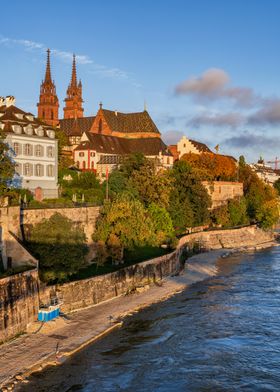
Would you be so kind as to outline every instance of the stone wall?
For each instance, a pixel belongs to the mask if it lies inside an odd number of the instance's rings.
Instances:
[[[61,285],[47,286],[39,282],[37,270],[30,271],[6,278],[0,279],[0,341],[8,339],[25,330],[29,322],[36,321],[39,303],[48,304],[53,296],[58,296],[64,301],[60,309],[66,313],[93,305],[133,291],[139,287],[156,283],[164,277],[175,274],[180,268],[180,257],[182,250],[186,247],[192,248],[195,243],[199,243],[202,248],[206,250],[225,248],[253,247],[271,242],[274,238],[272,233],[265,232],[253,226],[232,230],[220,230],[190,234],[180,239],[177,249],[172,253],[121,269],[113,273]]]
[[[38,262],[24,247],[19,241],[21,239],[20,222],[20,207],[4,207],[0,209],[0,251],[4,267],[6,270],[8,262],[8,258],[10,259],[11,263],[10,267],[16,267],[24,265],[32,265],[33,267],[37,267]]]
[[[224,204],[229,200],[234,198],[243,196],[243,183],[238,182],[220,181],[215,181],[211,182],[203,181],[202,183],[206,188],[208,192],[211,197],[212,203],[212,209]]]
[[[75,224],[80,224],[83,228],[86,235],[88,244],[92,244],[92,239],[91,237],[95,229],[96,220],[99,215],[100,207],[72,207],[68,208],[30,209],[26,209],[22,211],[21,220],[22,226],[24,231],[28,231],[28,227],[29,227],[40,222],[44,219],[49,219],[53,214],[58,213],[72,220]]]
[[[122,269],[113,273],[78,281],[73,282],[58,286],[46,287],[40,289],[40,301],[43,303],[48,303],[52,295],[56,292],[63,300],[62,311],[66,313],[82,308],[93,305],[112,298],[116,296],[125,294],[140,286],[153,283],[160,280],[165,276],[169,276],[177,272],[180,267],[179,257],[183,248],[187,246],[192,249],[194,243],[198,243],[205,250],[228,248],[249,247],[271,242],[274,238],[272,233],[262,231],[255,226],[251,226],[240,229],[226,230],[220,230],[190,234],[181,238],[176,251],[158,258],[150,260],[131,266]]]
[[[33,271],[28,271],[12,276],[0,279],[0,342],[7,340],[26,330],[28,324],[34,321],[37,317],[39,305],[39,301],[38,290],[39,286],[38,281],[38,270],[31,270]]]

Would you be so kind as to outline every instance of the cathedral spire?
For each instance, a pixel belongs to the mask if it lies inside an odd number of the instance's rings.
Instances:
[[[51,83],[52,82],[51,75],[50,58],[50,49],[47,49],[47,60],[45,76],[45,81],[43,82],[47,83]]]
[[[40,92],[39,103],[37,104],[38,110],[38,118],[42,120],[48,124],[52,126],[57,126],[59,122],[58,119],[58,113],[59,103],[58,98],[56,94],[56,88],[54,83],[51,77],[50,54],[50,48],[47,51],[47,61],[46,65],[45,78],[41,85]]]
[[[67,94],[65,100],[64,99],[65,104],[64,111],[64,119],[70,118],[74,118],[75,119],[83,117],[83,112],[84,110],[82,106],[83,102],[82,95],[82,85],[81,80],[77,82],[76,59],[75,53],[73,56],[72,70],[71,79],[67,90]]]
[[[77,85],[77,81],[76,68],[76,57],[74,53],[73,55],[72,72],[71,82],[71,86],[74,87],[78,86]]]

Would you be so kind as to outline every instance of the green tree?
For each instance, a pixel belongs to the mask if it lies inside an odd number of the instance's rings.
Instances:
[[[243,225],[248,223],[249,221],[247,214],[247,205],[245,197],[243,197],[239,199],[233,199],[228,201],[228,209],[230,221],[230,225],[233,226]]]
[[[230,215],[228,210],[228,206],[226,204],[218,207],[217,207],[211,211],[211,219],[214,225],[217,226],[227,227],[230,226]]]
[[[85,256],[88,250],[86,244],[86,238],[83,230],[78,226],[73,225],[74,222],[58,213],[56,213],[49,219],[45,219],[41,222],[33,226],[30,232],[30,238],[28,242],[28,247],[34,255],[39,261],[39,270],[41,279],[48,282],[63,282],[85,265]]]
[[[273,185],[276,190],[278,194],[279,197],[280,194],[280,178],[276,180]]]
[[[265,201],[261,206],[260,205],[256,212],[256,217],[259,222],[260,222],[260,226],[264,229],[268,229],[273,227],[278,221],[279,217],[279,208],[278,203],[276,199],[271,199],[273,200],[269,200]]]
[[[140,201],[132,198],[126,194],[121,194],[113,202],[106,202],[102,210],[96,226],[96,230],[93,236],[93,241],[103,241],[108,246],[111,256],[115,255],[117,244],[121,249],[121,253],[125,249],[132,249],[156,243],[155,233],[153,231],[153,222]]]
[[[69,154],[65,153],[64,148],[68,146],[69,145],[68,140],[68,138],[63,131],[58,128],[56,130],[56,138],[58,141],[58,169],[59,173],[62,170],[67,169],[72,165],[74,164],[73,159],[71,154]]]
[[[135,190],[139,196],[140,200],[147,206],[152,203],[155,203],[163,207],[168,207],[170,195],[172,190],[172,179],[167,171],[157,171],[155,162],[151,160],[146,160],[144,164],[141,166],[141,170],[135,170],[132,172],[128,182],[130,188]]]
[[[4,134],[0,132],[0,196],[6,193],[12,181],[15,174],[15,163],[12,158],[12,152],[10,148],[7,143],[4,142]]]
[[[211,199],[205,187],[201,183],[201,179],[197,173],[187,162],[183,161],[176,161],[171,171],[171,175],[174,180],[174,188],[176,189],[178,198],[178,202],[182,203],[186,203],[186,198],[189,202],[193,213],[193,225],[201,225],[209,223],[210,216],[209,209],[211,206]]]
[[[165,208],[158,205],[154,203],[151,203],[148,208],[147,211],[152,221],[153,225],[153,230],[155,234],[156,238],[157,245],[160,245],[165,242],[170,242],[174,238],[175,234],[171,218],[168,212]]]

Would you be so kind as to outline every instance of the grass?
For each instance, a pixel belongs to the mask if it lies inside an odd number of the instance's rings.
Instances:
[[[154,258],[158,257],[171,252],[171,249],[164,249],[160,247],[155,247],[145,246],[147,247],[136,248],[130,251],[125,251],[124,258],[124,264],[116,265],[112,265],[110,261],[101,266],[96,267],[96,264],[92,264],[87,267],[82,269],[76,274],[71,276],[70,281],[80,280],[89,278],[94,276],[98,276],[114,272],[121,269],[131,265],[135,264]]]

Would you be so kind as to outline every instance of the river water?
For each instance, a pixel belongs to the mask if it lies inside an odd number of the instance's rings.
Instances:
[[[221,392],[232,391],[280,391],[280,247],[250,254],[234,255],[218,262],[218,275],[203,282],[198,283],[166,301],[152,306],[126,319],[123,328],[116,331],[79,353],[59,367],[53,367],[32,376],[29,383],[21,387],[20,391],[53,392],[76,391],[91,392],[124,391],[141,392],[156,391],[160,392],[183,391]]]

